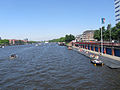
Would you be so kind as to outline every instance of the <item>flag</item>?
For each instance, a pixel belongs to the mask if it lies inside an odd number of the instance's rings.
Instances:
[[[106,23],[105,22],[105,18],[101,18],[102,24]]]

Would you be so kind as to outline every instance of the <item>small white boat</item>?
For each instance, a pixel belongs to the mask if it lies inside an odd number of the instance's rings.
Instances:
[[[45,43],[50,43],[46,41]]]
[[[34,45],[37,46],[38,46],[38,44]]]
[[[92,63],[96,65],[103,65],[103,62],[100,60],[95,59],[91,60],[91,64]]]
[[[5,46],[2,46],[2,48],[5,48]]]

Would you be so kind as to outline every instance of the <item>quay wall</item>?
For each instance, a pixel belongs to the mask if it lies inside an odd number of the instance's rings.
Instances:
[[[109,43],[103,43],[103,53],[106,54],[114,56],[120,57],[120,44],[116,44],[112,43],[108,44]],[[80,42],[76,42],[72,44],[77,47],[79,47],[85,49],[92,50],[90,51],[95,51],[101,53],[102,53],[101,50],[101,43],[90,43],[92,42],[88,43],[89,42],[85,43],[86,42],[82,43]]]

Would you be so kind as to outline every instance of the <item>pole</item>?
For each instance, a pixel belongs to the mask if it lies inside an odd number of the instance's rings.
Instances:
[[[103,56],[103,43],[102,32],[102,26],[101,28],[101,53]]]
[[[111,27],[110,29],[110,44],[111,42]]]
[[[101,53],[103,56],[103,38],[102,31],[102,27],[101,29]],[[106,23],[105,22],[105,18],[101,18],[102,24]]]

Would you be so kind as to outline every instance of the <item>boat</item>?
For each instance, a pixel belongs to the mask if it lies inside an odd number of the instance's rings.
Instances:
[[[38,44],[34,45],[37,46],[38,46]]]
[[[66,46],[65,42],[58,42],[58,45],[61,46]]]
[[[93,59],[92,58],[91,63],[93,63],[95,65],[103,65],[103,62],[101,60]]]
[[[72,50],[72,46],[71,48],[69,45],[68,50]]]
[[[45,43],[50,43],[46,41]]]
[[[0,48],[5,48],[5,46],[0,46]]]
[[[2,46],[2,48],[5,48],[5,46]]]
[[[16,54],[12,54],[11,56],[10,54],[10,59],[14,59],[18,56]]]

